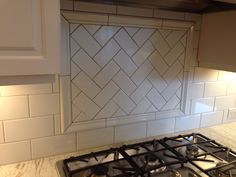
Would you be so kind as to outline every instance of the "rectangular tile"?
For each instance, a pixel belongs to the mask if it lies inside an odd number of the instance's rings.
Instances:
[[[92,79],[89,78],[84,72],[80,72],[72,81],[76,86],[86,94],[89,98],[93,99],[101,90]]]
[[[190,83],[188,86],[188,91],[189,89],[188,93],[188,97],[191,99],[201,98],[203,97],[204,89],[204,85],[206,84],[202,83]]]
[[[119,108],[119,106],[115,103],[113,102],[115,101],[110,100],[101,110],[97,115],[95,118],[96,119],[108,118],[112,117],[112,116]]]
[[[201,99],[196,99],[192,100],[191,109],[191,113],[193,114],[198,113],[209,112],[213,111],[214,105],[214,98],[199,98]]]
[[[205,97],[218,96],[222,96],[226,95],[227,83],[228,82],[221,81],[221,82],[219,81],[217,82],[206,82],[205,85],[205,90],[204,95]]]
[[[14,119],[20,118],[29,117],[29,112],[28,97],[26,96],[17,96],[13,97],[0,97],[0,118],[1,120]]]
[[[165,105],[162,109],[163,110],[174,110],[179,103],[180,103],[180,99],[175,95],[173,95],[167,102]]]
[[[211,69],[196,67],[195,69],[194,82],[200,82],[209,81],[207,82],[211,81],[215,81],[217,80],[218,72],[219,71]]]
[[[236,81],[229,81],[227,87],[227,95],[229,95],[236,94]]]
[[[16,120],[4,121],[4,126],[5,136],[6,142],[20,141],[23,140],[41,137],[46,136],[52,136],[54,133],[54,127],[53,116],[48,116],[50,117],[40,117],[34,118],[22,119]]]
[[[100,87],[104,87],[113,77],[119,70],[120,69],[118,65],[114,62],[112,61],[106,65],[98,74],[94,79],[94,80]]]
[[[59,95],[57,94],[45,94],[41,95],[32,95],[29,97],[30,111],[30,115],[33,116],[39,116],[43,115],[58,114],[59,112]]]
[[[132,114],[141,114],[146,112],[147,110],[151,105],[150,101],[146,98],[144,97],[135,108],[131,113]]]
[[[29,160],[31,159],[30,148],[30,142],[28,141],[23,141],[19,142],[11,143],[0,144],[0,150],[1,148],[0,154],[1,158],[0,159],[0,164],[7,164],[16,162]]]
[[[148,40],[148,39],[151,35],[156,29],[150,28],[140,28],[137,33],[134,34],[133,38],[138,45],[138,46],[142,46],[144,43],[144,42]]]
[[[162,96],[155,90],[157,89],[152,88],[151,90],[147,95],[147,97],[152,103],[156,108],[160,110],[161,108],[166,102]]]
[[[184,12],[169,11],[167,10],[155,9],[154,12],[154,17],[160,18],[173,19],[183,20],[184,18],[184,14],[185,16]]]
[[[178,42],[171,50],[164,58],[165,61],[170,65],[172,65],[184,51],[185,50],[182,44],[180,43],[182,42]]]
[[[149,73],[148,79],[156,89],[160,92],[161,92],[168,86],[166,82],[159,74],[154,68],[150,74]]]
[[[66,134],[64,135],[54,136],[43,138],[36,139],[32,140],[32,158],[38,158],[48,156],[70,152],[76,151],[76,140],[75,134]]]
[[[115,94],[116,93],[118,92],[119,88],[113,81],[110,81],[104,88],[93,100],[98,106],[103,107]]]
[[[200,124],[200,115],[194,115],[190,116],[180,117],[176,118],[176,123],[175,132],[177,132],[193,129],[199,128]]]
[[[178,79],[176,78],[178,74],[182,71],[183,71],[183,67],[180,63],[179,61],[176,61],[172,66],[168,68],[167,72],[163,75],[164,79],[169,83],[171,83],[173,80]]]
[[[206,127],[215,125],[220,124],[222,123],[223,117],[223,111],[219,111],[211,113],[206,113],[202,114],[201,121],[201,127]]]
[[[163,134],[172,133],[174,132],[175,124],[175,119],[173,118],[169,118],[171,119],[165,119],[150,121],[147,123],[147,135],[148,137],[153,136],[155,136]]]
[[[114,129],[112,128],[105,128],[103,129],[97,129],[81,132],[77,133],[77,147],[79,150],[89,148],[102,146],[112,144],[113,142],[114,133]],[[99,138],[99,140],[98,141],[98,136],[103,138]]]
[[[152,53],[150,57],[149,55],[149,59],[152,64],[158,72],[162,75],[163,75],[168,68],[168,66],[162,57],[159,53],[159,52],[156,51]]]
[[[124,15],[140,16],[145,17],[152,17],[153,11],[150,7],[150,9],[146,8],[129,7],[125,6],[117,6],[117,14]]]
[[[161,93],[163,97],[167,100],[169,100],[177,91],[181,86],[181,82],[177,79],[175,80],[167,86],[163,92]]]
[[[222,110],[230,108],[235,108],[236,106],[236,96],[224,96],[220,97],[216,97],[215,103],[215,107],[214,110]]]
[[[1,86],[1,96],[5,96],[26,95],[38,94],[47,93],[52,93],[52,84],[50,83],[46,84],[37,84],[21,85],[5,86]]]
[[[130,95],[136,88],[135,84],[132,81],[123,71],[121,71],[115,75],[113,79],[114,82],[128,95]]]
[[[121,126],[115,127],[115,143],[120,142],[131,140],[145,138],[146,136],[146,123],[144,122],[140,123],[138,123],[125,125]]]

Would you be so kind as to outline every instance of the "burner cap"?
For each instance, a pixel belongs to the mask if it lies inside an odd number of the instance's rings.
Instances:
[[[108,167],[104,166],[95,166],[97,167],[93,167],[91,170],[92,174],[91,177],[106,176],[108,172]]]
[[[155,156],[151,154],[146,154],[148,155],[144,155],[146,156],[144,157],[146,162],[148,166],[156,166],[160,164],[159,159]]]
[[[186,155],[190,157],[194,157],[198,155],[199,154],[199,150],[198,152],[199,148],[195,145],[189,144],[190,145],[186,145]]]
[[[182,177],[182,176],[178,171],[174,170],[172,170],[170,176],[171,177]]]

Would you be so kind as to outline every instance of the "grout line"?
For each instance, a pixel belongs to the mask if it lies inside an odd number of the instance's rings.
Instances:
[[[3,143],[6,143],[6,139],[5,130],[4,121],[1,121],[2,127],[3,139]]]

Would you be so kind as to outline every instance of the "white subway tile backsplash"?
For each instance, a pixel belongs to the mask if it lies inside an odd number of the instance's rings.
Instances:
[[[194,114],[198,113],[209,112],[213,111],[214,105],[214,98],[199,98],[201,99],[196,99],[192,100],[191,109],[191,113]]]
[[[140,101],[137,105],[132,112],[132,114],[141,114],[147,111],[147,110],[151,105],[150,101],[146,98],[142,98],[144,99]]]
[[[183,12],[169,11],[168,10],[154,9],[154,17],[161,18],[174,19],[183,20],[185,15]]]
[[[97,115],[95,118],[96,119],[107,118],[112,117],[112,116],[119,108],[116,103],[113,102],[115,101],[110,100]]]
[[[0,121],[0,143],[3,143],[4,141],[4,136],[3,123],[4,122]]]
[[[147,17],[152,17],[153,11],[152,9],[144,8],[131,7],[125,6],[117,6],[117,14],[124,15],[140,16]]]
[[[227,90],[227,95],[229,95],[236,94],[236,81],[228,81]]]
[[[223,111],[218,111],[216,112],[210,113],[206,113],[202,114],[201,121],[201,125],[199,126],[204,127],[211,126],[219,124],[221,124],[223,119]]]
[[[146,136],[146,123],[144,122],[140,123],[138,123],[125,125],[121,126],[115,127],[115,143],[131,140],[145,138]]]
[[[150,136],[156,136],[161,134],[165,134],[174,132],[175,124],[175,120],[174,118],[170,118],[168,119],[164,119],[152,121],[149,121],[147,124],[147,134],[148,138]]]
[[[205,89],[204,96],[207,97],[218,96],[222,96],[226,95],[227,83],[228,82],[222,81],[221,82],[219,81],[217,82],[207,82],[205,85]]]
[[[167,83],[166,82],[158,73],[154,68],[150,74],[149,73],[148,79],[159,92],[161,92],[167,87]]]
[[[33,116],[38,116],[54,114],[58,114],[59,112],[59,94],[44,94],[42,95],[33,95],[29,96],[30,111],[30,115]]]
[[[10,143],[0,144],[0,156],[1,156],[0,160],[0,164],[6,164],[20,161],[24,161],[29,160],[31,159],[30,146],[30,142],[28,141],[22,141],[20,142]]]
[[[195,82],[203,82],[216,81],[218,76],[218,72],[219,71],[210,69],[197,67],[195,68],[194,81]]]
[[[64,134],[66,135],[53,136],[44,138],[34,139],[31,141],[32,147],[32,158],[38,158],[48,156],[70,152],[76,151],[76,140],[75,134]]]
[[[14,119],[20,118],[29,117],[29,112],[28,97],[26,96],[15,96],[11,97],[0,97],[0,118],[1,120]]]
[[[162,96],[160,95],[156,89],[152,88],[151,90],[147,95],[147,97],[150,101],[156,108],[160,110],[162,107],[166,102]]]
[[[186,130],[195,129],[199,127],[200,125],[200,115],[193,115],[189,116],[181,117],[176,118],[175,132],[185,131]]]
[[[201,98],[203,97],[204,89],[204,83],[190,83],[188,87],[189,88],[187,89],[192,91],[188,92],[188,95],[189,99],[194,99]]]
[[[155,30],[156,29],[146,28],[141,28],[133,37],[134,41],[139,45],[137,46],[142,46],[144,43],[151,35]]]
[[[111,144],[113,143],[114,135],[114,129],[112,128],[105,128],[103,129],[97,129],[88,131],[80,132],[77,135],[77,149],[80,149],[78,150],[89,148],[102,146]]]
[[[235,96],[231,95],[233,96],[228,96],[216,97],[215,104],[215,111],[218,110],[222,110],[230,108],[235,108],[236,106],[236,96]]]
[[[152,64],[158,72],[162,75],[163,75],[166,70],[168,69],[168,65],[167,64],[159,53],[159,52],[156,51],[152,53],[149,57],[149,59]]]
[[[48,116],[50,117],[43,117],[31,118],[15,120],[4,121],[4,125],[5,137],[6,142],[11,142],[24,140],[41,137],[48,136],[52,136],[54,133],[53,116]]]

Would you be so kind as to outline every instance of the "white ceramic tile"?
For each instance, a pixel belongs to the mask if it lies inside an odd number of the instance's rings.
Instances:
[[[194,81],[197,82],[211,81],[215,81],[217,80],[218,72],[219,71],[215,70],[204,68],[196,67],[195,70]]]
[[[203,97],[204,89],[204,83],[190,83],[188,87],[188,97],[191,99],[201,98]]]
[[[127,113],[130,113],[135,106],[134,102],[121,90],[114,96],[113,100]]]
[[[177,132],[193,129],[199,128],[200,124],[200,115],[192,115],[190,116],[180,117],[176,118],[175,132]]]
[[[128,76],[122,71],[121,71],[115,75],[113,79],[114,82],[128,95],[130,95],[136,88],[135,84],[134,84]]]
[[[151,40],[152,43],[159,52],[160,53],[162,57],[164,57],[170,49],[169,45],[168,44],[160,33],[161,32],[156,31],[152,36],[150,40]]]
[[[71,85],[71,94],[72,100],[77,96],[78,96],[81,91],[73,82]]]
[[[215,125],[220,124],[222,123],[223,117],[223,111],[216,111],[218,112],[208,113],[202,114],[201,121],[201,127],[206,127]]]
[[[140,29],[137,27],[124,27],[126,31],[127,31],[130,36],[132,36]]]
[[[100,71],[100,69],[99,65],[94,62],[92,58],[89,57],[83,49],[82,49],[74,56],[73,56],[72,60],[87,74],[92,78]]]
[[[15,162],[30,160],[31,159],[30,148],[30,142],[28,141],[24,141],[20,142],[10,143],[0,144],[0,154],[1,158],[0,160],[0,164],[7,164]]]
[[[151,55],[151,54],[155,49],[154,50],[153,46],[150,41],[148,41],[138,50],[139,51],[135,53],[132,58],[134,62],[137,66],[140,66],[147,58],[147,57]]]
[[[115,127],[115,143],[120,142],[131,140],[145,138],[146,136],[146,123],[135,123],[137,124],[132,124],[126,125]]]
[[[115,55],[114,59],[116,62],[128,76],[130,76],[136,71],[137,67],[126,53],[122,50],[120,50],[116,56]]]
[[[37,158],[59,154],[76,151],[76,147],[75,134],[66,134],[64,135],[54,136],[43,138],[35,139],[31,141],[32,149],[32,158]]]
[[[125,116],[127,114],[121,109],[120,109],[112,116],[115,117]]]
[[[81,70],[78,66],[78,65],[73,62],[71,62],[70,73],[72,80],[75,76],[79,75],[77,74],[81,72]]]
[[[148,80],[144,80],[142,84],[135,90],[136,91],[132,93],[131,98],[137,105],[143,97],[149,92],[152,87],[152,85]]]
[[[100,27],[100,25],[90,25],[92,24],[84,25],[86,24],[83,25],[90,34],[92,35],[96,34],[94,33],[97,32],[97,31]]]
[[[162,35],[165,39],[172,31],[173,30],[167,29],[159,29],[159,31]]]
[[[142,46],[147,39],[148,41],[148,39],[155,30],[156,29],[146,28],[141,28],[133,37],[134,41],[139,45],[137,46]]]
[[[169,119],[164,119],[152,121],[149,121],[147,124],[147,135],[148,137],[152,136],[156,136],[162,134],[172,133],[174,132],[175,124],[175,119],[173,118]]]
[[[185,114],[180,110],[174,110],[170,111],[163,111],[154,113],[156,114],[156,119],[166,119],[176,117],[184,116]]]
[[[160,76],[156,70],[154,70],[149,74],[148,78],[149,80],[158,91],[161,92],[167,87],[167,84],[164,79]]]
[[[118,65],[114,62],[112,61],[106,65],[98,74],[94,79],[94,80],[100,87],[104,87],[113,77],[119,70],[120,69]]]
[[[146,113],[152,113],[158,111],[152,104],[147,110]]]
[[[112,115],[119,109],[119,105],[118,107],[114,102],[115,101],[110,100],[97,115],[95,118],[96,119],[107,118],[112,117]]]
[[[222,110],[230,108],[235,108],[236,106],[236,97],[234,96],[224,96],[220,97],[216,97],[215,104],[215,110]]]
[[[98,106],[103,107],[115,94],[116,93],[118,92],[119,88],[113,81],[110,81],[104,88],[93,100]]]
[[[172,65],[184,51],[184,48],[182,44],[180,43],[182,42],[178,42],[175,46],[176,47],[172,48],[170,52],[166,55],[164,59],[165,59],[166,62],[170,65]]]
[[[50,117],[43,117],[31,118],[15,120],[4,121],[4,125],[5,137],[6,142],[11,142],[18,141],[35,138],[47,136],[52,136],[54,133],[54,123],[53,116],[48,116]]]
[[[125,6],[117,6],[117,14],[124,15],[140,16],[147,17],[152,17],[153,11],[152,9],[144,8],[131,7]]]
[[[171,110],[175,109],[176,106],[180,103],[180,99],[175,95],[170,98],[162,109],[163,110]]]
[[[176,61],[168,70],[163,76],[165,80],[169,83],[173,82],[173,81],[178,78],[176,78],[178,74],[182,71],[183,71],[183,67],[180,63],[179,61]]]
[[[120,29],[120,27],[114,26],[102,26],[96,33],[94,36],[98,42],[102,45],[105,45],[108,40],[112,38],[115,33]]]
[[[228,81],[227,90],[227,95],[236,94],[236,81]]]
[[[205,83],[205,90],[204,95],[205,97],[218,96],[222,96],[226,95],[227,82],[221,81],[221,82],[219,81],[217,82],[209,82]]]
[[[80,151],[80,149],[84,149],[89,148],[102,146],[111,144],[113,143],[114,129],[112,128],[106,128],[102,129],[96,129],[88,131],[83,132],[79,132],[77,136],[77,147]]]
[[[226,81],[224,80],[231,81],[235,81],[236,79],[236,73],[234,72],[223,71],[219,70],[219,73],[218,80],[221,80]]]
[[[137,105],[131,113],[132,114],[141,114],[146,112],[147,110],[151,105],[150,101],[146,98],[144,97]]]
[[[69,22],[69,26],[70,30],[69,28],[71,34],[72,33],[76,30],[76,27],[77,29],[80,25],[81,24],[70,23]]]
[[[93,118],[97,113],[100,109],[95,103],[88,98],[85,94],[82,93],[74,100],[74,104],[82,111],[88,116],[91,118]]]
[[[130,37],[127,32],[123,29],[122,29],[115,35],[115,39],[119,44],[122,48],[122,49],[126,51],[129,56],[132,56],[138,49],[138,47]]]
[[[196,30],[200,30],[201,26],[202,16],[201,14],[191,13],[185,13],[185,20],[194,21],[195,23],[194,29]]]
[[[79,26],[81,27],[77,28],[75,32],[73,32],[72,36],[87,53],[92,57],[98,52],[101,47],[100,46],[96,40],[92,37],[91,36],[85,29],[83,26]]]
[[[196,99],[192,100],[191,111],[192,114],[199,113],[208,112],[213,111],[214,105],[214,98],[199,98],[201,99]]]
[[[80,48],[80,47],[76,41],[72,38],[70,40],[70,56],[73,56],[77,53]]]
[[[6,96],[23,95],[39,94],[46,93],[52,93],[52,86],[49,82],[48,84],[35,84],[23,85],[5,86],[1,86],[1,96]]]
[[[3,127],[3,123],[4,122],[0,121],[0,143],[3,143],[4,141],[4,134],[3,131],[4,133]]]
[[[41,95],[34,95],[29,97],[30,111],[30,115],[33,116],[37,116],[53,114],[58,114],[59,112],[59,95],[57,94],[45,94]]]
[[[88,96],[92,99],[93,98],[102,90],[94,83],[96,82],[92,82],[94,81],[88,77],[84,72],[80,72],[73,80],[72,82],[81,90]]]
[[[184,18],[184,12],[171,11],[158,9],[155,9],[154,12],[154,17],[161,18],[174,19],[183,20]]]
[[[107,13],[116,13],[116,6],[112,5],[104,4],[95,3],[85,2],[80,1],[76,1],[74,2],[75,8],[74,6],[75,10],[82,11],[90,12]]]
[[[173,31],[167,36],[166,40],[171,47],[174,47],[178,41],[180,41],[185,33],[186,33],[186,31],[180,30],[175,30]]]
[[[147,59],[135,72],[132,76],[131,79],[136,85],[140,85],[143,81],[149,74],[152,71],[153,67],[149,61]]]
[[[102,67],[104,67],[112,58],[120,49],[119,45],[112,39],[112,40],[107,43],[99,52],[94,58],[95,61]]]
[[[70,127],[68,131],[71,132],[81,131],[90,130],[102,128],[106,128],[105,127],[106,124],[105,119],[98,119],[100,120],[95,120],[83,122],[77,123],[73,123]]]
[[[153,88],[147,95],[147,97],[157,109],[161,109],[161,108],[166,102],[162,96],[156,91],[157,90]]]
[[[14,97],[0,97],[0,119],[2,120],[11,119],[15,119],[20,118],[29,117],[28,101],[28,97],[26,96],[16,96]]]
[[[167,86],[165,90],[161,93],[163,97],[167,100],[169,100],[177,91],[180,87],[181,86],[181,82],[177,79],[175,80]]]
[[[223,121],[225,123],[235,121],[236,117],[236,109],[234,108],[228,110],[224,110],[224,114]]]
[[[152,64],[158,72],[162,75],[168,68],[168,66],[159,53],[159,52],[156,51],[152,53],[149,57],[149,59]]]

